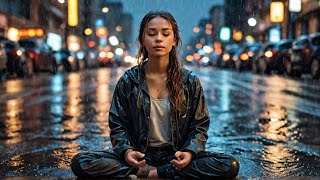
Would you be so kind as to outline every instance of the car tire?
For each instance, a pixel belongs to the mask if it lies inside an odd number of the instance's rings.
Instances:
[[[312,60],[310,68],[310,72],[313,79],[318,79],[320,74],[319,65],[319,60],[318,60],[316,58],[312,59]]]
[[[27,76],[32,76],[34,72],[34,67],[33,63],[31,59],[27,59],[26,64],[26,71],[25,72]]]
[[[258,73],[258,69],[256,63],[254,62],[252,62],[252,73],[257,74]]]
[[[290,60],[289,59],[285,59],[284,64],[285,74],[289,76],[292,76],[293,74],[292,64]]]
[[[266,60],[264,58],[260,58],[262,59],[259,59],[258,64],[258,68],[259,72],[263,74],[266,73],[267,67]]]

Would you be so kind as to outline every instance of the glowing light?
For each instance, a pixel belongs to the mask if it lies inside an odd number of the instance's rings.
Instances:
[[[108,31],[106,27],[99,27],[96,29],[96,33],[97,37],[102,38],[103,38],[107,37],[108,33]]]
[[[237,41],[240,41],[242,39],[242,35],[243,36],[241,31],[234,31],[233,34],[233,39]]]
[[[188,55],[186,58],[187,61],[190,62],[193,60],[193,56],[192,55]]]
[[[10,27],[8,30],[8,39],[12,41],[18,41],[19,39],[18,33],[19,33],[18,29],[13,27]]]
[[[213,49],[209,46],[205,45],[203,48],[204,52],[207,53],[211,53]]]
[[[103,13],[105,13],[109,12],[109,8],[107,7],[103,7],[102,10]]]
[[[122,50],[124,49],[119,48],[118,47],[115,51],[116,54],[120,56],[122,56],[124,51]]]
[[[200,30],[198,27],[194,27],[193,30],[194,33],[198,33]]]
[[[210,29],[206,29],[205,33],[208,35],[212,34],[212,30]]]
[[[264,55],[269,58],[273,56],[273,53],[270,51],[266,51]]]
[[[230,59],[230,55],[228,54],[224,54],[222,58],[224,62],[225,61],[228,61]]]
[[[119,43],[119,42],[116,36],[110,36],[109,39],[110,44],[113,46],[117,46]]]
[[[252,18],[249,18],[248,21],[249,26],[254,27],[257,23],[256,19]]]
[[[283,2],[271,2],[270,7],[270,21],[273,22],[283,22],[284,18],[284,6]]]
[[[86,35],[91,35],[92,33],[92,29],[90,28],[86,28],[84,32]]]
[[[196,53],[193,54],[194,59],[200,60],[199,59],[201,58],[200,54]]]
[[[244,53],[240,55],[240,59],[244,61],[247,61],[249,58],[248,54]]]
[[[219,34],[219,37],[222,42],[229,42],[231,38],[231,29],[228,27],[222,27]]]
[[[71,26],[77,26],[78,24],[78,0],[68,0],[68,25]]]
[[[201,43],[197,43],[196,46],[197,50],[198,49],[202,48],[202,44]]]
[[[116,30],[117,32],[121,32],[122,31],[122,27],[120,26],[116,26]]]

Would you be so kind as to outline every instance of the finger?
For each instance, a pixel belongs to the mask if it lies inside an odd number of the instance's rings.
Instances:
[[[135,166],[140,167],[142,167],[146,165],[146,160],[144,160],[140,161],[139,162],[137,161],[135,165]]]
[[[182,152],[181,151],[177,151],[175,154],[175,157],[178,157],[176,158],[180,157]]]
[[[146,155],[142,153],[141,152],[135,151],[135,156],[139,158],[142,158]]]
[[[172,160],[171,162],[175,167],[179,169],[183,168],[183,165],[180,161],[176,160]]]

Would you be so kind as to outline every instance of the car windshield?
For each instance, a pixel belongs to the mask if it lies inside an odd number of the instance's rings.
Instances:
[[[320,46],[320,36],[317,36],[313,38],[311,42],[313,44],[311,45]]]
[[[30,41],[19,41],[19,43],[22,47],[27,48],[34,48],[35,47],[35,43]]]

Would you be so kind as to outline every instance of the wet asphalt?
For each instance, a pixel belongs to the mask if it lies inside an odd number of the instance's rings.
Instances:
[[[199,77],[204,89],[211,119],[206,150],[233,154],[240,161],[241,167],[237,179],[260,178],[276,178],[285,179],[290,177],[308,179],[318,179],[320,172],[320,80],[313,80],[307,77],[297,79],[276,75],[256,75],[249,72],[237,72],[207,68],[196,68],[188,67]],[[109,136],[108,119],[108,112],[112,95],[117,81],[127,68],[101,68],[66,74],[43,74],[21,79],[14,79],[6,80],[0,83],[0,177],[19,176],[20,179],[31,177],[48,178],[62,177],[66,179],[74,179],[75,177],[69,167],[70,159],[81,150],[103,150],[111,147]]]

